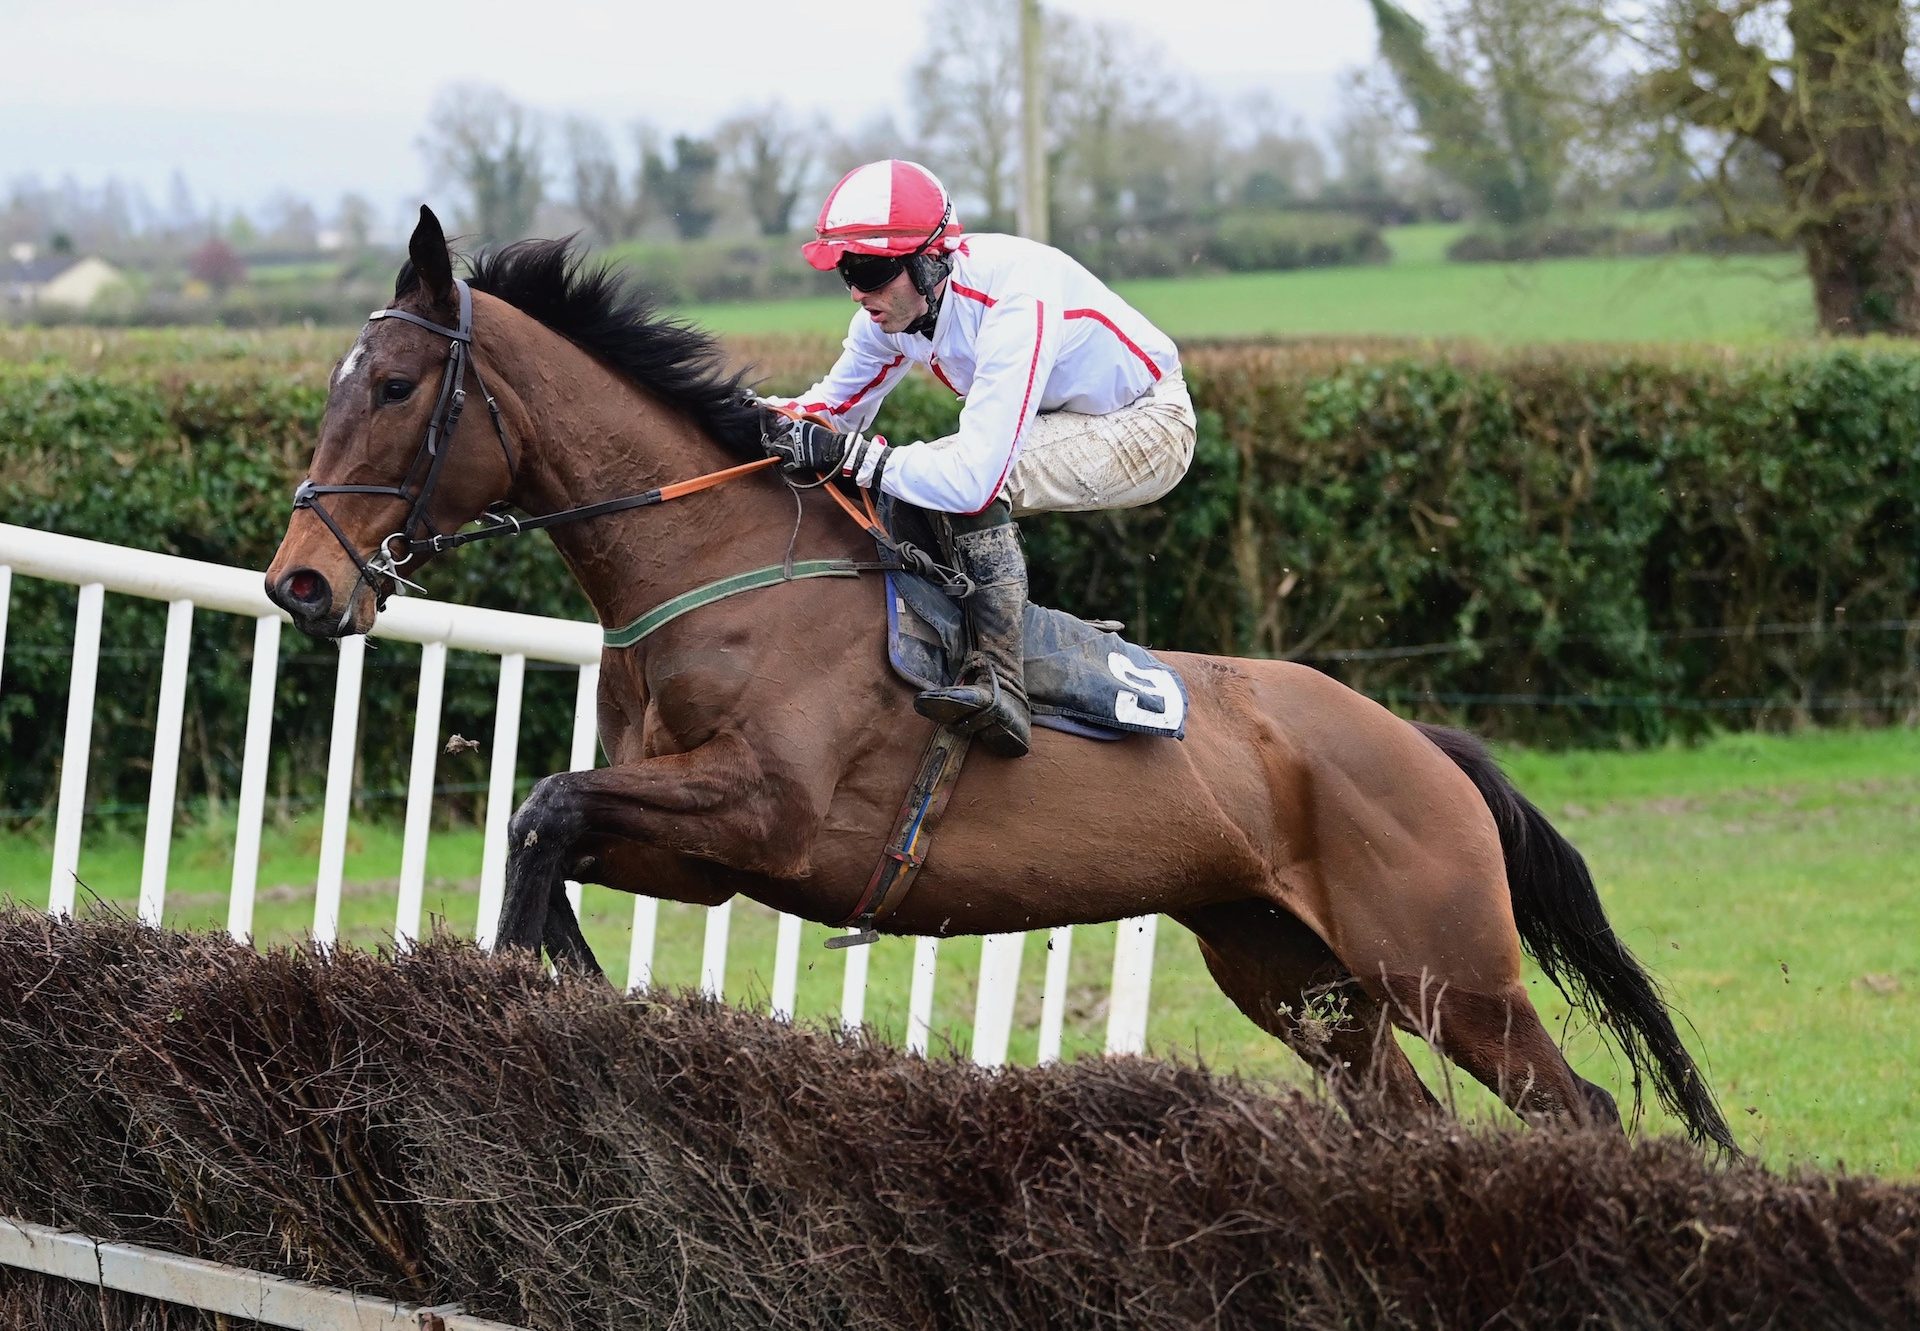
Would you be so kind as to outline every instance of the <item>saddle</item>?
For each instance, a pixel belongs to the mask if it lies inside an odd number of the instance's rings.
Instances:
[[[1133,734],[1184,739],[1188,697],[1178,673],[1141,646],[1125,640],[1106,623],[1092,623],[1065,612],[1028,603],[1023,622],[1024,670],[1033,724],[1092,739],[1111,741]],[[916,571],[896,569],[887,571],[888,652],[895,673],[920,689],[952,684],[965,654],[964,615],[960,606],[938,583]],[[887,496],[880,505],[881,522],[894,541],[925,550],[941,549],[930,514]]]
[[[1023,620],[1024,672],[1033,724],[1099,740],[1120,740],[1131,734],[1184,738],[1189,697],[1178,674],[1145,649],[1126,641],[1109,627],[1028,603]],[[937,535],[945,526],[923,510],[884,497],[877,512],[885,540],[875,533],[887,578],[888,650],[895,673],[920,688],[952,683],[965,653],[964,612],[932,574],[950,575],[954,560]],[[877,940],[877,924],[905,897],[927,857],[933,832],[955,787],[971,741],[957,726],[937,725],[898,812],[878,862],[852,911],[838,923],[853,932],[827,940],[828,948],[858,947]],[[927,553],[934,549],[946,554],[947,569]]]

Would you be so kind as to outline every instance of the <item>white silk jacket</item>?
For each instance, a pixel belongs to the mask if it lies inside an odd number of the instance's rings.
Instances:
[[[1035,414],[1056,409],[1103,416],[1135,401],[1179,365],[1172,341],[1074,259],[1057,249],[1023,238],[989,233],[967,235],[953,253],[951,276],[933,335],[883,333],[864,310],[855,312],[840,356],[827,375],[794,401],[801,409],[821,413],[839,430],[863,430],[872,422],[885,395],[904,377],[911,362],[923,364],[964,402],[957,437],[940,447],[913,446],[892,450],[882,476],[882,489],[909,503],[944,512],[975,514],[988,506],[1001,489]]]

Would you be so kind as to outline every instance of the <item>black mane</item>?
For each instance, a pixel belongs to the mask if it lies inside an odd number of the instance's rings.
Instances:
[[[568,240],[527,239],[484,252],[471,262],[470,286],[506,302],[576,344],[630,381],[685,411],[723,447],[746,458],[760,458],[761,410],[746,403],[743,372],[729,372],[724,351],[715,338],[690,325],[662,316],[648,296],[632,287],[611,263],[589,265]],[[396,300],[416,284],[410,261],[402,267],[396,285]]]

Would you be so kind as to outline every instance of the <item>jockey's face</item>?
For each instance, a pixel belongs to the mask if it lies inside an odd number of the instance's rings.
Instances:
[[[928,310],[927,300],[916,290],[909,274],[904,269],[891,281],[872,292],[849,287],[849,296],[866,311],[883,333],[900,333]]]

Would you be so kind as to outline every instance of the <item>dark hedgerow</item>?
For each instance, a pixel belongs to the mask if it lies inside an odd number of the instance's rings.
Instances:
[[[1920,356],[1902,345],[1815,347],[1779,352],[1572,349],[1508,352],[1372,343],[1195,346],[1183,357],[1202,419],[1194,468],[1167,500],[1140,510],[1027,520],[1035,598],[1091,616],[1115,616],[1156,647],[1298,657],[1407,712],[1533,743],[1647,743],[1722,727],[1920,718],[1920,378]],[[205,343],[155,336],[0,353],[0,520],[255,568],[267,566],[309,453],[331,351],[317,343]],[[64,726],[73,591],[16,578],[0,699],[0,742],[8,753],[0,811],[48,805]],[[163,607],[110,598],[91,776],[94,801],[145,807]],[[238,782],[252,627],[225,616],[198,616],[182,787],[186,796],[230,797]],[[547,543],[537,538],[463,551],[425,571],[433,595],[545,614],[584,615],[587,607]],[[271,790],[285,800],[318,795],[331,716],[333,652],[287,638]],[[389,643],[370,657],[360,736],[363,792],[403,788],[418,649]],[[522,770],[566,766],[574,685],[564,672],[530,671]],[[939,386],[913,378],[889,399],[879,426],[897,441],[951,431],[957,405]],[[770,386],[796,388],[831,359],[832,342],[822,338],[742,342],[735,349]],[[446,728],[469,736],[490,734],[495,685],[491,662],[456,658],[447,684]],[[442,778],[480,787],[480,760]]]
[[[1863,1328],[1913,1325],[1920,1316],[1920,1189],[1859,1178],[1707,1162],[1679,1140],[1438,1124],[1396,1133],[1356,1130],[1327,1103],[1175,1064],[1125,1058],[995,1073],[787,1026],[684,995],[633,996],[441,939],[399,960],[354,951],[258,953],[221,937],[162,933],[117,917],[68,922],[0,914],[0,1214],[421,1303],[462,1302],[469,1312],[533,1327],[1297,1328]],[[213,1324],[0,1268],[0,1324],[63,1330]]]

